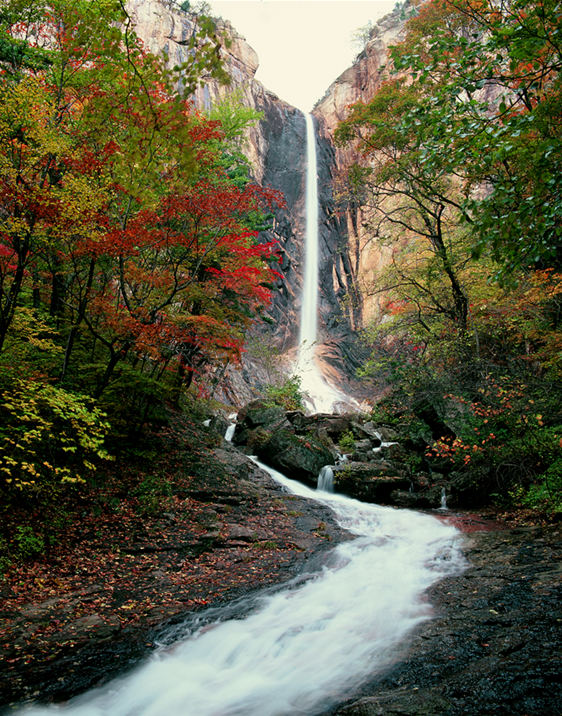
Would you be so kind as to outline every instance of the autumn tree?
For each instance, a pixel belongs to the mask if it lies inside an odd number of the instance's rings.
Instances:
[[[425,98],[420,109],[420,120],[431,141],[425,141],[425,161],[438,165],[444,163],[463,180],[465,189],[464,212],[471,222],[475,253],[490,251],[501,267],[500,276],[505,277],[518,268],[560,268],[560,184],[562,153],[560,138],[561,71],[560,5],[552,0],[522,1],[433,0],[422,4],[410,23],[407,38],[391,52],[396,70],[408,73]]]
[[[191,59],[170,71],[164,59],[149,54],[134,33],[124,4],[118,1],[56,0],[11,0],[1,11],[0,161],[0,382],[6,391],[14,390],[20,406],[28,397],[37,407],[37,444],[26,445],[23,457],[10,452],[17,443],[13,410],[1,436],[6,458],[34,466],[48,448],[45,440],[54,407],[68,401],[69,423],[80,406],[94,417],[96,436],[108,429],[107,421],[87,396],[102,397],[112,419],[141,395],[131,426],[140,427],[152,405],[163,404],[172,384],[176,393],[207,365],[238,360],[247,327],[269,302],[275,259],[272,246],[259,243],[256,231],[270,205],[281,200],[275,193],[251,184],[242,152],[233,152],[237,137],[256,116],[242,112],[232,125],[200,115],[186,97],[208,74],[225,77],[217,58],[219,43],[213,23],[201,15],[189,41]],[[123,388],[120,394],[105,395],[112,381]],[[38,371],[30,371],[31,352],[37,358]],[[10,485],[26,485],[28,481],[12,476]],[[31,315],[41,330],[27,329]],[[58,475],[68,474],[60,463]],[[41,331],[49,335],[48,349]],[[41,482],[49,482],[41,469]]]
[[[561,416],[548,397],[560,382],[560,365],[555,356],[560,333],[560,13],[556,2],[434,0],[416,3],[402,42],[391,50],[392,72],[371,101],[354,106],[336,133],[337,141],[356,145],[360,160],[350,173],[351,196],[371,208],[366,228],[370,238],[389,245],[389,266],[376,282],[387,297],[385,321],[373,328],[373,367],[394,382],[394,396],[421,415],[430,416],[434,429],[445,428],[445,414],[456,409],[450,400],[464,400],[473,425],[496,398],[481,388],[486,381],[497,380],[497,396],[504,391],[518,397],[495,414],[501,433],[512,454],[529,454],[519,465],[533,464],[527,473],[517,472],[501,486],[503,494],[520,479],[525,486],[533,475],[548,468]],[[508,452],[486,450],[481,451],[484,480],[499,469]],[[519,421],[514,411],[527,405],[541,405],[539,423]],[[544,300],[536,302],[535,287],[542,284]]]

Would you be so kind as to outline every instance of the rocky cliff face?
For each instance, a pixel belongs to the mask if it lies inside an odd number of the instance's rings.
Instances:
[[[224,33],[230,38],[230,46],[222,49],[223,59],[231,78],[231,85],[225,88],[212,79],[198,89],[193,98],[195,106],[204,110],[233,90],[240,94],[245,104],[263,113],[264,119],[249,131],[246,152],[250,159],[255,180],[280,190],[286,197],[287,209],[276,211],[273,229],[263,240],[277,240],[282,257],[281,272],[283,276],[270,316],[276,325],[275,336],[276,348],[283,350],[296,340],[294,310],[298,302],[300,273],[300,245],[304,190],[303,163],[305,138],[304,119],[299,111],[266,90],[254,77],[258,64],[258,57],[254,51],[229,23],[219,23],[218,32]],[[129,0],[128,6],[136,31],[151,52],[168,54],[170,67],[189,60],[186,42],[194,30],[194,17],[163,0]]]
[[[374,27],[366,46],[349,69],[337,78],[314,108],[313,113],[318,120],[321,142],[330,142],[338,123],[347,117],[349,105],[370,100],[385,78],[388,48],[401,39],[404,26],[403,10],[397,8],[378,22]],[[369,218],[368,213],[362,208],[342,200],[337,207],[342,225],[341,232],[347,236],[347,264],[342,264],[341,273],[350,302],[355,305],[354,316],[354,327],[361,327],[368,319],[377,314],[378,308],[376,301],[369,297],[374,278],[387,261],[385,250],[369,241],[369,235],[362,226]],[[333,170],[336,192],[354,158],[354,152],[352,148],[335,148]]]
[[[279,190],[284,194],[288,207],[276,211],[272,230],[264,233],[263,240],[277,242],[282,258],[280,269],[282,275],[269,314],[272,327],[254,337],[254,345],[261,343],[261,350],[273,349],[277,358],[280,353],[290,355],[298,340],[299,313],[304,261],[304,218],[306,151],[305,119],[302,113],[270,92],[254,77],[259,63],[256,53],[228,22],[219,22],[218,30],[227,34],[230,39],[230,47],[223,47],[223,56],[232,84],[226,88],[211,80],[198,90],[193,98],[197,107],[204,109],[233,90],[241,94],[245,104],[263,113],[263,119],[249,131],[246,152],[252,163],[254,178],[261,183]],[[320,218],[321,282],[319,339],[326,344],[323,353],[330,363],[342,366],[345,358],[349,372],[353,372],[356,353],[352,347],[352,327],[357,318],[349,308],[350,301],[342,301],[355,287],[349,279],[352,263],[348,251],[346,219],[336,213],[332,193],[336,156],[325,124],[322,136],[318,139],[318,159]],[[167,53],[171,66],[188,60],[186,42],[193,30],[193,17],[164,0],[129,0],[128,7],[137,32],[151,51]],[[243,385],[237,385],[237,392],[244,391]]]

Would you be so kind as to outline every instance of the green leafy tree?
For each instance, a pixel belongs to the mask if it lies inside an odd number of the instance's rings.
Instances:
[[[490,251],[501,267],[497,275],[504,278],[519,268],[559,268],[561,260],[561,178],[562,146],[560,139],[562,46],[558,3],[551,0],[497,2],[476,0],[435,0],[421,4],[416,16],[411,19],[406,39],[392,51],[395,69],[411,75],[423,99],[417,109],[418,119],[426,134],[424,161],[432,165],[447,165],[450,173],[458,176],[464,187],[463,215],[470,224],[474,239],[474,253]]]
[[[385,402],[410,425],[413,439],[435,440],[456,462],[456,470],[484,486],[484,493],[514,494],[519,490],[543,494],[547,474],[551,484],[559,435],[560,413],[548,396],[559,391],[560,291],[560,27],[557,2],[495,2],[484,0],[436,0],[416,3],[404,40],[390,52],[393,71],[369,103],[355,105],[335,133],[338,142],[355,145],[360,159],[350,172],[351,202],[369,207],[366,228],[372,238],[387,247],[388,267],[377,278],[376,292],[382,292],[384,321],[372,328],[369,338],[374,349],[371,373],[393,390]],[[519,412],[533,405],[540,420],[525,420]],[[486,392],[486,382],[499,386],[494,394]]]

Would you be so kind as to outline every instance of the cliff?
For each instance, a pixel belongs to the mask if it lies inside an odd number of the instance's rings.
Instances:
[[[202,110],[234,90],[246,105],[263,113],[263,119],[249,130],[245,151],[251,162],[254,180],[283,192],[288,207],[275,212],[272,230],[263,233],[262,240],[277,242],[282,258],[279,281],[272,305],[268,311],[269,325],[256,331],[251,340],[241,381],[237,379],[234,391],[238,399],[251,397],[247,386],[256,380],[268,381],[265,353],[279,366],[279,355],[290,357],[298,341],[299,312],[304,262],[304,218],[306,151],[305,119],[301,112],[266,89],[255,77],[259,57],[229,22],[218,20],[217,31],[230,39],[222,48],[222,57],[232,82],[227,88],[210,79],[193,96],[194,104]],[[357,352],[353,346],[353,326],[358,323],[350,301],[344,299],[355,289],[349,280],[351,261],[349,254],[345,219],[337,214],[332,194],[336,157],[330,138],[325,131],[318,139],[318,160],[320,219],[321,287],[319,299],[319,342],[326,343],[322,351],[326,358],[341,371],[353,374],[357,360]],[[137,33],[152,53],[166,52],[171,66],[187,61],[186,40],[193,31],[194,17],[164,0],[129,0],[128,7]],[[262,356],[257,366],[253,354]]]
[[[404,26],[404,8],[397,6],[394,11],[384,17],[373,27],[368,42],[353,64],[332,83],[321,100],[314,107],[313,114],[318,120],[320,141],[330,143],[338,123],[346,118],[349,106],[358,102],[366,102],[370,100],[388,75],[387,69],[388,47],[400,41]],[[344,198],[344,184],[347,171],[355,158],[353,146],[334,149],[334,192],[341,198],[336,206],[348,244],[347,256],[350,264],[345,267],[346,290],[355,308],[354,315],[355,327],[359,328],[378,313],[378,302],[373,295],[377,275],[388,260],[388,254],[385,249],[373,243],[365,226],[369,219],[368,210],[353,204]]]

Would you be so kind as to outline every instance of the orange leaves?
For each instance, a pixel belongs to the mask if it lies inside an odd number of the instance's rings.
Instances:
[[[101,394],[117,361],[133,352],[144,363],[172,364],[175,359],[192,371],[210,361],[239,356],[244,328],[270,299],[270,284],[277,277],[268,265],[274,258],[272,245],[261,245],[251,226],[263,224],[262,210],[284,204],[279,193],[245,182],[245,162],[234,158],[236,179],[229,179],[223,157],[231,151],[232,132],[219,121],[206,118],[177,93],[176,75],[166,69],[164,59],[148,53],[130,28],[122,24],[124,9],[113,0],[79,3],[62,0],[7,28],[19,40],[29,36],[30,57],[43,57],[44,63],[14,67],[0,90],[0,347],[9,329],[19,294],[32,282],[34,301],[45,301],[61,328],[71,333],[63,373],[68,367],[75,342],[92,340],[102,356],[108,352],[108,369],[95,390]],[[220,69],[209,51],[196,49],[179,71],[186,91],[208,70],[215,77]],[[247,116],[241,111],[241,133]]]

